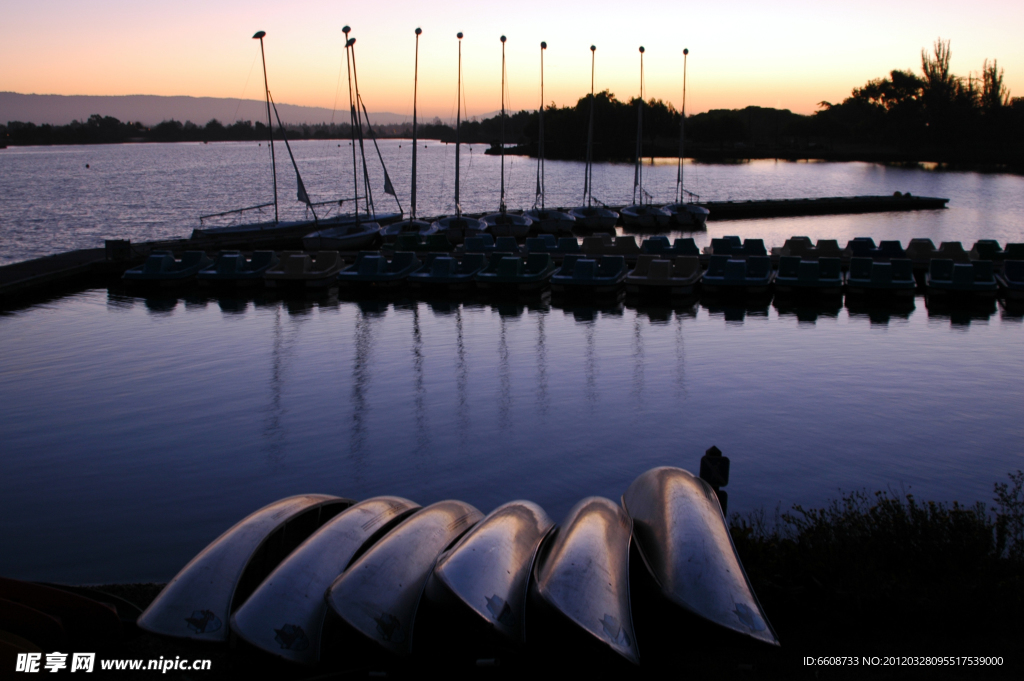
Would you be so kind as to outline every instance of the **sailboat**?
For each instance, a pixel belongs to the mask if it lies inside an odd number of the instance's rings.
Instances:
[[[692,202],[693,199],[700,199],[696,195],[684,189],[684,162],[686,82],[686,62],[688,54],[688,49],[684,48],[684,71],[679,154],[677,170],[677,179],[676,202],[664,207],[671,213],[673,224],[689,227],[695,229],[705,229],[709,210]]]
[[[458,60],[457,111],[455,153],[455,203],[456,215],[442,218],[435,222],[439,231],[445,232],[451,244],[461,244],[465,238],[475,236],[484,233],[487,225],[481,220],[463,216],[461,207],[459,194],[460,184],[459,180],[460,162],[460,140],[462,91],[461,68],[461,41],[464,33],[460,32],[456,35],[459,41]]]
[[[303,247],[307,250],[322,250],[355,251],[369,246],[377,240],[381,228],[376,219],[366,160],[362,122],[365,111],[359,92],[354,47],[357,39],[347,37],[351,30],[348,25],[343,28],[346,38],[346,59],[350,104],[350,122],[352,134],[352,155],[355,210],[353,216],[354,222],[331,227],[310,234],[303,238]],[[360,159],[363,179],[364,196],[366,212],[361,215],[359,209],[359,181]],[[385,192],[395,195],[385,167]],[[369,118],[365,118],[372,139],[372,130],[369,126]],[[364,216],[370,219],[364,222]]]
[[[506,73],[505,50],[506,36],[502,35],[500,39],[502,44],[501,127],[500,141],[501,149],[501,185],[499,209],[498,213],[487,215],[482,220],[487,226],[487,231],[496,236],[513,236],[517,238],[526,238],[533,221],[524,215],[508,214],[505,202],[505,178],[504,165],[506,102]]]
[[[424,236],[438,232],[436,224],[416,219],[417,175],[417,107],[418,73],[418,42],[423,29],[415,28],[416,42],[414,80],[413,123],[412,138],[412,163],[410,204],[411,202],[411,214],[410,219],[397,222],[382,228],[380,232],[385,242],[392,242],[396,240],[399,234],[408,233],[418,234]]]
[[[618,213],[602,206],[594,206],[594,200],[592,194],[592,155],[595,99],[594,94],[594,71],[596,51],[596,46],[592,45],[590,49],[592,54],[592,70],[590,104],[584,184],[584,205],[573,209],[568,213],[576,220],[576,230],[589,232],[600,231],[614,233],[619,217]]]
[[[641,59],[640,78],[640,95],[637,103],[638,111],[638,119],[635,168],[633,194],[634,204],[624,207],[621,212],[623,221],[626,227],[637,229],[653,229],[667,227],[672,216],[667,210],[652,205],[649,200],[651,195],[647,194],[648,202],[644,203],[645,192],[642,182],[642,129],[644,98],[644,86],[643,57],[645,49],[642,45],[639,49]]]
[[[313,215],[313,220],[282,222],[279,218],[279,209],[276,164],[271,108],[277,113],[276,107],[270,94],[266,69],[264,43],[265,31],[259,31],[251,37],[255,40],[259,40],[263,67],[269,143],[271,154],[274,202],[199,217],[201,227],[193,230],[191,239],[199,239],[213,237],[250,237],[271,238],[288,234],[298,235],[316,228],[319,223],[312,203],[306,191],[278,114],[277,119],[296,174],[297,182],[297,199],[306,204]],[[274,209],[274,218],[272,222],[249,223],[210,227],[202,227],[204,220],[239,216],[251,211],[260,211],[273,205]]]
[[[543,55],[547,47],[546,42],[541,42],[541,98],[539,111],[539,121],[538,162],[537,169],[536,198],[534,209],[526,211],[525,215],[536,223],[538,231],[545,233],[571,235],[576,219],[565,212],[545,209],[544,202],[545,189],[544,184],[544,80]],[[536,208],[539,201],[540,207]]]

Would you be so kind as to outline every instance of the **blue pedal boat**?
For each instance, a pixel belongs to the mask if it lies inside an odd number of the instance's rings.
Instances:
[[[127,270],[121,278],[128,284],[147,286],[172,286],[181,285],[193,282],[200,269],[207,267],[213,262],[203,251],[186,251],[180,260],[175,259],[172,251],[153,251],[141,266]]]
[[[952,259],[931,259],[926,277],[926,286],[929,294],[938,295],[961,295],[994,296],[999,289],[994,274],[994,265],[992,261],[982,260],[971,262],[956,262]]]
[[[574,295],[594,295],[614,293],[619,291],[627,274],[624,256],[602,256],[598,259],[589,258],[578,254],[566,255],[561,266],[551,277],[552,292]]]
[[[548,286],[549,282],[557,267],[548,253],[529,253],[524,260],[521,256],[505,253],[494,253],[485,269],[478,273],[475,280],[478,288],[484,290],[496,290],[525,292],[530,291],[538,291]]]
[[[904,296],[913,296],[916,289],[916,281],[914,277],[912,260],[905,258],[893,258],[887,262],[874,260],[869,257],[852,257],[850,263],[850,268],[846,278],[847,292],[853,294],[888,294]]]
[[[351,288],[382,289],[399,287],[405,284],[409,275],[420,267],[421,263],[414,252],[397,251],[390,261],[377,251],[363,251],[358,254],[354,263],[336,274],[339,285]]]
[[[486,265],[485,255],[478,253],[467,253],[459,260],[447,253],[430,253],[423,260],[423,264],[420,268],[409,275],[408,282],[413,288],[426,288],[450,290],[464,290],[473,286],[476,275],[483,270]]]
[[[1005,260],[1003,271],[996,275],[997,280],[1004,297],[1011,299],[1024,299],[1024,260]]]
[[[201,286],[241,286],[262,285],[262,281],[267,271],[278,263],[278,258],[274,251],[254,251],[248,260],[240,251],[221,251],[210,266],[201,270],[197,274],[197,279]]]
[[[804,260],[797,256],[781,256],[779,263],[779,267],[775,280],[776,291],[783,293],[805,293],[838,295],[842,293],[843,282],[840,259],[823,257],[816,260]]]
[[[701,285],[704,291],[724,293],[763,293],[769,291],[777,273],[772,269],[770,256],[751,256],[745,259],[735,259],[725,255],[711,255],[708,270],[704,273]]]
[[[627,274],[625,281],[627,293],[654,296],[674,295],[683,296],[692,294],[702,278],[703,272],[699,259],[696,255],[677,256],[673,259],[659,254],[647,254],[639,255],[635,268]]]

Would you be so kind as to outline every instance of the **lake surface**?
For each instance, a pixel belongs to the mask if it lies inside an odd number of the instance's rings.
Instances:
[[[424,504],[459,497],[486,512],[512,498],[532,498],[557,520],[580,498],[597,493],[616,500],[637,475],[655,465],[676,465],[696,472],[703,451],[715,444],[731,459],[730,512],[821,505],[841,491],[890,489],[937,501],[990,501],[993,485],[1024,464],[1024,313],[999,302],[950,309],[920,296],[903,308],[864,308],[851,301],[806,306],[766,300],[733,306],[693,298],[668,307],[614,301],[597,306],[532,301],[382,299],[351,301],[332,295],[287,300],[262,292],[245,296],[134,296],[117,287],[84,291],[0,316],[0,544],[0,575],[84,583],[168,579],[210,540],[250,511],[286,495],[316,491],[356,498],[395,493]],[[118,238],[141,240],[189,233],[197,214],[264,202],[270,189],[259,184],[267,149],[253,143],[10,149],[0,152],[0,226],[6,262]],[[687,166],[687,185],[708,199],[880,194],[897,190],[952,199],[946,211],[713,223],[698,243],[728,232],[778,245],[792,233],[844,241],[857,235],[902,239],[1024,241],[1024,180],[1014,176],[898,170],[865,164],[764,163]],[[429,142],[420,158],[435,156],[435,176],[421,169],[419,213],[432,216],[449,211],[453,148]],[[462,189],[466,211],[497,207],[498,161],[476,148],[462,171],[478,179]],[[548,205],[576,203],[581,164],[548,163]],[[633,167],[607,164],[594,171],[602,201],[628,202]],[[520,157],[512,165],[510,206],[533,205],[534,166]],[[652,194],[671,197],[676,168],[668,163],[650,168]],[[319,154],[342,168],[334,147],[305,141],[293,145],[301,164]],[[390,168],[391,175],[405,204],[408,169]],[[409,142],[388,141],[381,152],[400,161]],[[314,192],[316,173],[303,167],[305,183]]]

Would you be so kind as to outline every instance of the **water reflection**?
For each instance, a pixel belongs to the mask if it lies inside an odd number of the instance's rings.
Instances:
[[[457,307],[455,311],[456,341],[456,394],[457,398],[456,419],[460,446],[460,450],[464,450],[468,440],[469,427],[467,393],[468,375],[463,325],[463,311],[461,307]]]
[[[1000,470],[1014,470],[1019,434],[1022,305],[990,301],[978,318],[948,334],[956,310],[941,310],[931,300],[926,313],[914,313],[916,300],[845,300],[851,323],[793,324],[804,312],[762,300],[559,301],[553,315],[542,301],[376,299],[339,303],[332,297],[219,294],[183,315],[180,297],[167,299],[167,312],[152,312],[153,300],[100,289],[0,319],[0,422],[7,468],[0,480],[0,517],[13,518],[0,535],[28,547],[22,557],[0,552],[2,571],[31,577],[38,565],[62,565],[44,546],[48,530],[71,527],[61,506],[73,502],[91,510],[75,527],[97,547],[66,578],[106,580],[145,555],[157,568],[116,577],[167,579],[201,546],[163,559],[166,537],[195,533],[199,515],[212,535],[267,500],[305,491],[327,491],[357,498],[392,492],[425,502],[453,496],[490,509],[514,497],[531,498],[558,516],[584,495],[619,495],[638,469],[670,463],[693,468],[704,448],[717,443],[734,456],[734,502],[742,510],[784,503],[820,503],[835,487],[881,489],[904,482],[925,499],[985,499]],[[123,546],[104,539],[129,504],[140,509],[146,529],[124,533]],[[167,490],[189,489],[188,504]],[[688,443],[683,460],[673,458],[680,442]],[[893,321],[886,334],[870,328]],[[61,428],[52,427],[52,413],[60,413]]]
[[[563,310],[564,315],[571,315],[576,323],[594,322],[600,316],[622,317],[625,308],[624,301],[624,295],[587,300],[586,299],[568,298],[552,302],[554,306]]]
[[[767,317],[772,298],[770,294],[760,294],[745,296],[725,296],[701,294],[700,299],[701,306],[708,310],[711,316],[723,316],[727,324],[742,324],[747,316],[754,317]]]
[[[225,316],[238,315],[244,315],[248,309],[249,300],[244,298],[235,298],[222,296],[218,298],[217,302],[222,312]]]
[[[836,318],[843,307],[843,295],[823,296],[784,296],[776,295],[773,300],[773,305],[778,312],[780,318],[795,317],[800,324],[815,324],[819,317]]]
[[[645,405],[645,357],[641,318],[636,315],[633,325],[633,361],[632,394],[634,401],[634,420],[638,421],[643,414]]]
[[[545,345],[545,323],[546,313],[540,312],[535,315],[537,320],[537,337],[535,350],[537,365],[537,412],[542,422],[546,421],[549,406],[548,393],[547,362],[547,353]]]
[[[423,352],[423,343],[419,315],[419,303],[412,305],[413,321],[413,342],[412,346],[414,385],[414,404],[416,424],[416,452],[421,454],[430,450],[430,440],[425,411],[426,393],[423,368],[424,359]]]
[[[499,429],[504,432],[510,431],[512,424],[510,414],[512,406],[511,371],[507,335],[507,321],[513,315],[499,314],[499,336],[497,349],[498,353],[498,366],[499,390],[498,399]]]
[[[360,480],[364,462],[364,450],[367,434],[367,425],[370,407],[367,399],[371,377],[371,364],[373,360],[373,321],[384,317],[386,309],[367,311],[363,305],[359,305],[354,331],[354,346],[355,350],[352,371],[351,401],[352,405],[352,424],[350,440],[350,451],[353,461],[356,480]]]
[[[661,324],[668,323],[671,319],[673,314],[692,318],[696,318],[699,297],[695,295],[659,299],[650,299],[638,297],[626,297],[626,305],[635,310],[637,315],[647,317],[651,324]]]
[[[271,352],[270,391],[270,401],[264,422],[263,433],[263,447],[269,461],[279,463],[285,449],[284,445],[286,435],[283,423],[285,411],[282,398],[286,363],[291,354],[292,342],[285,341],[281,306],[278,306],[274,316],[273,329],[273,339]]]
[[[129,311],[134,307],[136,300],[135,296],[126,295],[119,286],[109,286],[107,290],[107,308],[112,311]]]
[[[1004,299],[1000,301],[1001,319],[1010,322],[1021,322],[1024,318],[1024,300]]]
[[[846,295],[845,304],[851,319],[867,318],[872,326],[887,326],[892,319],[908,320],[916,308],[914,296],[880,296]]]
[[[595,329],[596,325],[592,319],[591,321],[583,322],[586,345],[584,359],[585,393],[587,401],[591,408],[590,411],[592,414],[599,397],[596,385],[597,375],[597,362],[595,342]]]
[[[941,321],[948,320],[953,328],[967,327],[974,321],[980,321],[987,322],[996,311],[996,302],[994,297],[984,298],[975,296],[971,297],[949,296],[933,296],[927,295],[925,300],[929,321]]]
[[[166,294],[156,293],[144,297],[144,304],[148,312],[154,316],[170,316],[177,306],[179,301],[177,297]]]

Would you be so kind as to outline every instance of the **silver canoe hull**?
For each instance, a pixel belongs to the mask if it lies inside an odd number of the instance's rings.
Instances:
[[[315,664],[319,658],[322,627],[327,608],[324,593],[360,551],[365,549],[405,517],[419,508],[414,502],[398,497],[377,497],[357,503],[336,516],[312,535],[275,569],[231,618],[232,631],[251,644],[269,653],[297,663]]]
[[[723,627],[773,645],[780,644],[754,593],[734,547],[715,492],[706,482],[682,469],[670,467],[659,467],[648,471],[637,478],[622,497],[622,502],[632,519],[638,549],[665,597],[679,606]]]
[[[152,633],[208,641],[224,641],[228,639],[228,624],[233,605],[237,607],[247,583],[265,577],[246,571],[251,563],[262,563],[265,556],[279,549],[278,539],[286,546],[288,542],[299,543],[331,517],[353,504],[353,500],[324,495],[309,494],[290,497],[275,502],[251,514],[225,532],[188,563],[162,591],[138,619],[138,626]]]
[[[448,500],[438,502],[415,513],[390,532],[353,563],[330,587],[326,595],[328,606],[350,626],[391,653],[406,655],[412,651],[413,626],[424,586],[440,553],[484,516],[473,506],[460,501]]]
[[[630,518],[623,509],[610,500],[600,497],[589,497],[579,502],[569,513],[539,557],[534,569],[534,580],[540,597],[591,636],[633,664],[639,664],[639,656],[632,621],[629,592],[629,552],[632,528]]]
[[[528,582],[536,554],[542,540],[553,526],[553,522],[538,504],[527,501],[513,501],[500,506],[466,533],[458,543],[438,558],[433,575],[449,591],[502,635],[513,640],[522,641],[524,636],[524,616]]]

